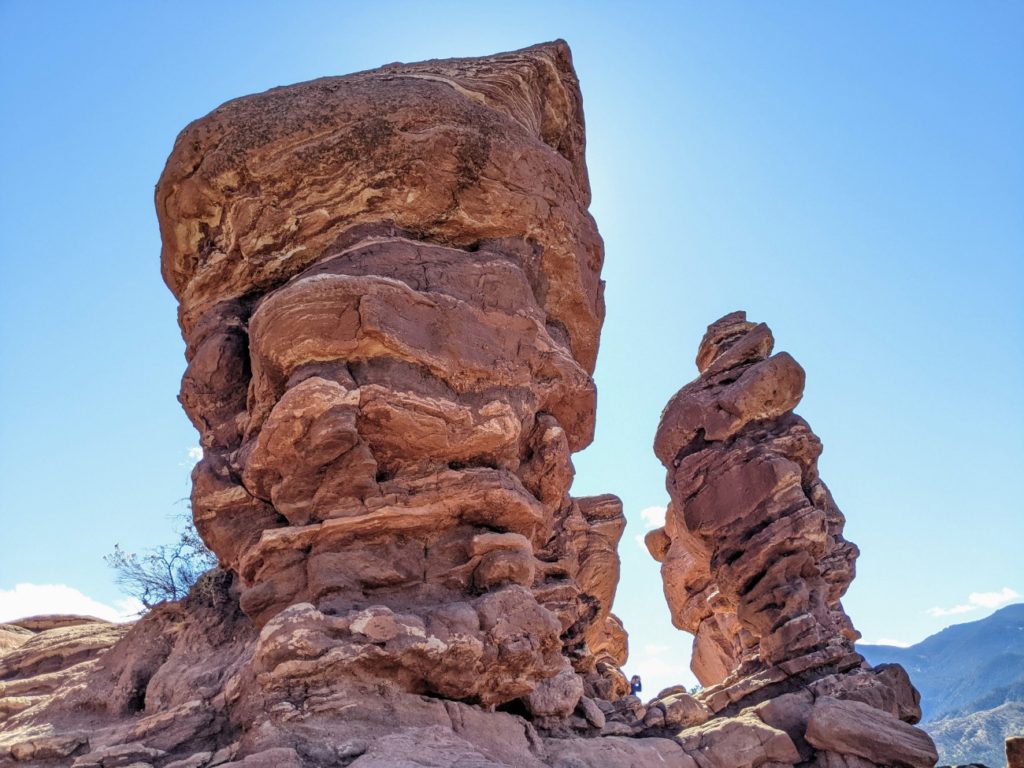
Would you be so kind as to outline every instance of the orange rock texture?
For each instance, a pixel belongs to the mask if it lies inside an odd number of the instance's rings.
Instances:
[[[521,699],[533,709],[536,686],[578,672],[603,691],[614,688],[621,674],[601,675],[585,641],[604,631],[617,579],[616,545],[625,521],[616,498],[573,499],[571,454],[593,440],[596,396],[592,373],[603,314],[602,243],[590,214],[580,90],[565,45],[552,45],[492,58],[399,65],[341,78],[328,78],[233,101],[184,129],[155,191],[163,238],[162,274],[178,298],[189,363],[180,398],[200,434],[205,455],[196,470],[192,501],[197,527],[224,566],[238,574],[242,608],[271,639],[292,632],[299,603],[304,630],[320,637],[315,657],[337,650],[339,668],[366,680],[393,679],[406,690],[495,705]],[[572,689],[534,714],[567,715],[576,705]],[[261,661],[279,666],[297,657],[281,647]]]
[[[698,378],[675,394],[662,413],[654,449],[666,469],[670,501],[665,526],[646,535],[648,550],[662,565],[664,591],[676,626],[695,635],[691,667],[705,688],[697,698],[715,715],[708,727],[720,727],[734,715],[757,714],[758,721],[786,732],[798,757],[783,759],[832,766],[890,765],[931,767],[938,757],[929,736],[911,725],[920,719],[919,697],[904,669],[894,664],[871,669],[853,647],[859,636],[839,602],[852,581],[858,549],[843,537],[844,517],[817,472],[817,461],[823,447],[806,422],[792,412],[804,394],[805,372],[787,352],[773,353],[774,339],[768,325],[749,322],[744,312],[735,312],[709,326],[697,353]]]
[[[277,89],[227,103],[181,132],[156,190],[164,279],[177,298],[188,363],[179,399],[201,436],[203,455],[193,474],[192,508],[197,529],[220,561],[181,602],[162,604],[128,627],[84,617],[38,617],[0,626],[0,765],[152,768],[493,767],[665,766],[672,768],[931,766],[931,741],[911,725],[919,715],[916,694],[901,667],[869,669],[851,648],[855,633],[838,602],[853,576],[856,549],[842,538],[843,519],[815,471],[819,442],[792,410],[803,391],[803,371],[787,354],[771,355],[771,333],[733,314],[712,326],[699,354],[700,378],[677,394],[662,418],[655,449],[668,469],[673,504],[665,528],[650,535],[676,625],[696,634],[695,670],[708,688],[696,697],[677,685],[645,703],[628,692],[626,629],[611,611],[620,572],[617,546],[626,522],[616,496],[572,497],[572,455],[593,439],[596,393],[592,377],[603,317],[602,242],[590,213],[581,94],[567,44],[560,41],[497,56],[404,64]]]

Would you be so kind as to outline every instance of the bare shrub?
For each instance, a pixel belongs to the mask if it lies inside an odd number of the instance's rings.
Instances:
[[[204,573],[217,566],[217,558],[204,544],[194,526],[190,517],[182,516],[177,542],[160,546],[137,553],[126,551],[117,543],[113,551],[103,559],[115,572],[115,581],[126,594],[136,598],[148,609],[164,601],[176,601],[184,598]]]

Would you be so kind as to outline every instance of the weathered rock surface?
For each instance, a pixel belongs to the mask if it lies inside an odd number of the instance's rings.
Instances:
[[[742,311],[725,316],[708,327],[696,358],[700,377],[681,389],[663,411],[654,449],[668,472],[667,486],[671,499],[664,528],[650,532],[645,540],[653,557],[662,563],[664,589],[676,626],[695,634],[692,668],[706,688],[696,698],[715,715],[691,739],[716,735],[719,742],[734,742],[729,755],[785,743],[794,754],[764,760],[834,766],[882,765],[933,766],[938,758],[930,737],[912,725],[921,718],[920,699],[904,669],[896,664],[871,668],[853,649],[858,635],[839,602],[853,578],[857,548],[842,537],[845,519],[816,471],[821,442],[793,411],[803,395],[804,371],[788,353],[773,354],[774,338],[766,325],[749,322]],[[764,727],[780,732],[786,739],[764,736]]]
[[[559,43],[489,58],[402,65],[294,86],[230,102],[183,131],[157,187],[165,280],[179,299],[189,362],[180,398],[201,436],[205,457],[196,470],[192,500],[198,529],[225,566],[238,574],[242,609],[274,639],[273,664],[289,661],[287,637],[299,631],[319,637],[315,659],[330,654],[336,671],[362,679],[393,679],[409,692],[437,694],[487,705],[539,701],[529,694],[543,681],[579,674],[592,692],[621,692],[620,673],[590,651],[615,630],[606,625],[618,576],[617,542],[625,523],[617,498],[572,499],[570,455],[592,440],[595,403],[593,367],[602,315],[602,243],[590,214],[580,93],[567,47]]]
[[[205,455],[192,476],[196,527],[223,565],[202,596],[151,613],[118,642],[91,624],[61,629],[69,639],[39,647],[34,627],[5,627],[1,635],[9,676],[3,754],[25,761],[65,753],[83,765],[238,762],[245,765],[348,761],[369,765],[420,759],[422,742],[436,745],[439,763],[546,755],[539,735],[503,752],[479,741],[499,720],[527,732],[522,716],[493,714],[463,734],[439,699],[509,709],[556,730],[583,711],[583,730],[596,732],[608,723],[595,698],[609,703],[625,695],[626,631],[610,612],[618,579],[617,544],[626,523],[616,497],[572,498],[572,454],[593,440],[596,395],[592,375],[603,316],[602,243],[590,213],[581,97],[568,46],[559,42],[492,57],[404,64],[287,87],[230,102],[184,129],[156,188],[164,278],[178,300],[188,363],[179,398],[200,434]],[[313,754],[333,721],[356,705],[372,723],[332,753]],[[88,681],[70,689],[48,673],[66,670]]]
[[[127,631],[126,627],[90,617],[70,616],[41,616],[27,618],[11,624],[0,625],[0,637],[8,636],[6,647],[0,645],[0,721],[47,700],[58,690],[66,691],[86,680],[102,655]]]
[[[816,701],[811,711],[807,726],[806,739],[811,746],[845,755],[856,755],[876,764],[931,768],[937,762],[937,753],[931,739],[922,731],[871,706],[855,700],[840,700],[825,695]]]
[[[406,64],[279,89],[227,103],[181,134],[157,188],[164,278],[178,299],[188,362],[179,399],[201,435],[204,456],[192,476],[196,527],[220,561],[180,603],[162,604],[129,627],[78,617],[40,617],[0,626],[0,765],[88,768],[275,768],[445,766],[730,768],[931,766],[930,740],[910,725],[920,716],[919,701],[901,667],[868,668],[852,650],[853,629],[838,603],[853,574],[856,549],[842,538],[843,518],[815,473],[820,443],[792,410],[802,394],[803,372],[791,357],[771,354],[771,333],[735,314],[712,326],[698,357],[703,377],[676,396],[664,415],[655,448],[669,470],[673,507],[647,544],[663,565],[666,592],[676,625],[695,633],[695,669],[709,687],[696,697],[675,686],[646,703],[628,692],[626,630],[611,611],[619,575],[617,548],[626,520],[615,496],[571,497],[572,455],[592,440],[596,397],[592,374],[603,313],[602,244],[590,214],[580,93],[567,45],[558,42],[491,57]]]

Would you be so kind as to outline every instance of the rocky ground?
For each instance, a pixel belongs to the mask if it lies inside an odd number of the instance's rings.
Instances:
[[[277,89],[230,102],[183,130],[156,189],[164,278],[177,298],[188,363],[179,398],[201,436],[204,455],[193,474],[195,525],[220,562],[181,603],[162,605],[128,628],[76,617],[42,617],[0,627],[0,764],[198,768],[206,766],[672,766],[683,768],[934,766],[936,749],[922,730],[918,695],[899,665],[870,666],[852,648],[857,634],[839,602],[854,575],[856,548],[842,537],[844,518],[816,472],[820,442],[794,410],[803,392],[804,372],[788,354],[774,352],[771,330],[737,312],[711,324],[697,354],[699,374],[666,407],[655,443],[673,501],[665,526],[648,537],[677,626],[695,634],[694,670],[706,687],[696,697],[674,687],[646,702],[627,694],[625,629],[611,611],[620,568],[616,548],[625,522],[616,496],[572,497],[572,455],[592,440],[596,401],[593,372],[604,313],[601,240],[590,214],[581,95],[567,45],[557,42],[491,57],[404,64]]]

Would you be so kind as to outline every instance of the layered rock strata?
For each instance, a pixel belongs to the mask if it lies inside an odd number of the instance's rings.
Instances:
[[[648,543],[662,562],[674,621],[697,634],[696,667],[708,688],[696,698],[677,685],[646,703],[628,693],[626,631],[610,611],[618,582],[622,508],[615,496],[571,497],[572,455],[592,440],[596,391],[591,378],[603,314],[601,241],[590,214],[580,93],[567,45],[558,42],[491,57],[394,65],[342,78],[327,78],[229,102],[181,133],[157,189],[165,279],[178,299],[188,362],[179,398],[200,434],[205,455],[192,476],[195,524],[220,561],[181,602],[161,604],[129,627],[78,617],[43,617],[0,626],[0,765],[87,768],[357,768],[446,766],[731,768],[929,766],[931,742],[910,724],[919,714],[915,693],[901,667],[866,668],[849,643],[855,635],[838,602],[853,574],[854,548],[842,539],[842,518],[813,469],[820,445],[792,410],[802,390],[803,373],[789,357],[772,355],[768,330],[734,315],[713,326],[700,354],[702,377],[673,400],[659,430],[658,453],[670,468],[673,510]]]
[[[616,545],[625,521],[617,498],[571,499],[572,454],[592,441],[595,410],[594,363],[603,314],[602,243],[590,214],[580,93],[565,45],[551,45],[491,58],[399,65],[341,78],[328,78],[230,102],[181,133],[156,190],[164,277],[178,298],[189,363],[180,399],[200,434],[205,456],[194,472],[193,506],[197,527],[224,567],[239,574],[242,609],[273,638],[296,624],[317,626],[316,659],[331,649],[346,672],[368,680],[394,679],[405,689],[491,705],[522,698],[541,715],[569,714],[577,701],[539,702],[529,696],[542,681],[579,673],[603,691],[616,688],[619,674],[600,674],[586,643],[604,633],[619,568]],[[261,663],[279,665],[299,656],[280,643]]]
[[[67,689],[87,679],[103,652],[127,633],[128,627],[89,617],[77,616],[52,615],[32,617],[8,624],[0,624],[0,723],[5,718],[47,702],[55,692]]]
[[[691,668],[706,688],[698,698],[714,714],[748,716],[787,732],[803,761],[813,758],[821,765],[934,765],[936,757],[930,738],[910,725],[920,720],[919,698],[902,667],[887,664],[872,670],[852,646],[859,636],[840,603],[854,576],[857,548],[843,537],[845,519],[816,470],[822,445],[805,421],[792,412],[803,395],[805,373],[787,352],[773,353],[774,339],[768,326],[747,321],[745,313],[735,312],[710,325],[697,353],[698,378],[681,389],[664,408],[655,439],[655,452],[667,470],[667,487],[671,500],[664,527],[651,532],[645,540],[652,555],[661,563],[665,594],[675,626],[695,634]]]

